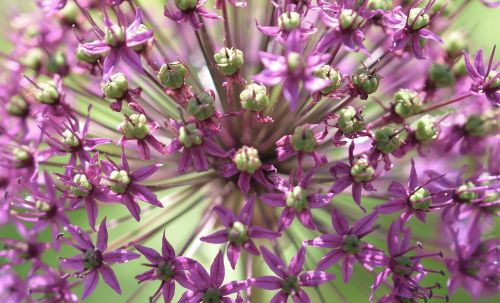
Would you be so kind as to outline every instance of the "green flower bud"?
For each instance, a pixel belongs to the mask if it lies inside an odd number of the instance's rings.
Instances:
[[[453,73],[455,77],[462,77],[467,75],[467,71],[465,61],[463,57],[459,57],[458,61],[453,65],[452,70]]]
[[[188,69],[183,63],[176,61],[165,64],[163,64],[158,72],[157,76],[160,81],[163,85],[169,89],[179,89],[183,87],[185,83],[185,80],[190,71]]]
[[[323,94],[327,94],[341,87],[343,81],[342,76],[338,70],[328,65],[325,65],[320,68],[314,72],[314,75],[319,78],[323,79],[327,79],[331,81],[331,84],[330,84],[321,90],[322,95]]]
[[[175,4],[178,9],[184,12],[190,11],[194,10],[197,6],[198,4],[198,0],[175,0]]]
[[[79,139],[74,133],[67,129],[63,132],[62,137],[63,135],[63,142],[71,147],[76,147],[80,146],[81,143]]]
[[[500,130],[500,123],[498,117],[500,114],[500,112],[488,111],[479,116],[480,115],[473,115],[469,116],[467,121],[465,125],[465,130],[468,135],[476,137],[483,137],[494,134]]]
[[[51,55],[47,64],[47,70],[48,72],[53,74],[57,73],[61,73],[66,67],[67,69],[67,62],[65,54],[61,51],[58,51]]]
[[[299,126],[295,128],[294,133],[291,138],[293,149],[297,152],[312,152],[314,149],[317,143],[314,133],[312,129],[306,125],[302,125],[304,126]]]
[[[296,52],[290,52],[287,56],[287,62],[288,70],[292,72],[296,71],[304,67],[304,63],[302,57],[302,55]]]
[[[148,125],[146,116],[143,114],[132,114],[121,123],[120,122],[119,128],[127,139],[143,139],[149,134],[150,130],[150,126]]]
[[[189,148],[193,146],[194,145],[198,145],[202,144],[203,140],[203,136],[202,132],[198,129],[197,129],[196,125],[191,123],[181,127],[179,130],[179,133],[178,138],[184,147]]]
[[[410,10],[408,17],[407,23],[413,30],[417,30],[421,29],[425,27],[429,24],[430,20],[430,18],[428,14],[422,13],[421,14],[422,10],[421,8],[414,8]]]
[[[202,121],[207,119],[213,116],[215,111],[214,100],[212,96],[206,92],[200,92],[189,100],[187,107],[187,111],[192,115],[198,120]]]
[[[246,87],[240,94],[241,105],[244,109],[256,112],[261,112],[270,104],[270,100],[267,94],[266,86],[254,83],[249,83]]]
[[[170,281],[175,275],[175,270],[171,262],[161,261],[155,270],[155,273],[159,280],[166,281]]]
[[[410,195],[409,199],[413,209],[420,210],[428,210],[431,203],[432,203],[431,196],[430,192],[427,189],[423,188],[418,188],[414,193]]]
[[[20,147],[15,147],[12,151],[12,156],[15,163],[15,167],[18,168],[23,168],[28,166],[32,164],[33,157],[27,146],[18,146]]]
[[[39,84],[38,83],[38,88],[35,93],[35,97],[36,97],[38,101],[44,104],[51,104],[49,105],[55,104],[59,101],[60,95],[55,84],[51,81],[46,81],[48,82],[43,82]]]
[[[406,136],[406,132],[402,132],[394,126],[387,126],[377,130],[375,133],[375,145],[378,150],[384,153],[392,153],[403,143]]]
[[[410,258],[411,257],[405,256],[404,255],[395,258],[396,263],[394,267],[394,271],[399,275],[403,276],[411,274],[413,271],[413,263]]]
[[[361,69],[356,72],[352,77],[352,81],[356,88],[361,91],[368,95],[369,94],[374,93],[378,88],[380,80],[380,76],[379,75],[375,73],[371,73],[367,70],[365,69]]]
[[[494,80],[494,81],[489,84],[489,88],[493,89],[500,88],[500,77],[499,77]],[[489,82],[499,73],[497,71],[491,70],[486,78],[486,81]]]
[[[461,55],[461,52],[468,49],[466,34],[462,31],[458,30],[456,30],[447,35],[447,36],[444,40],[444,48],[450,58],[454,58]]]
[[[443,88],[452,86],[455,82],[455,78],[453,73],[447,65],[442,64],[438,64],[434,63],[431,67],[429,71],[429,79],[432,84],[437,88]]]
[[[121,45],[125,42],[126,36],[126,31],[125,27],[117,25],[118,24],[113,24],[110,28],[106,28],[105,32],[104,39],[109,46],[114,47]]]
[[[407,118],[416,114],[421,110],[422,101],[417,92],[411,90],[403,89],[399,89],[395,94],[395,105],[394,109],[397,115],[403,118]]]
[[[52,206],[48,203],[44,201],[38,200],[36,200],[35,203],[35,208],[39,211],[47,213],[48,212],[52,209]],[[33,200],[33,197],[31,196],[28,197],[32,200]]]
[[[378,9],[386,11],[386,10],[390,10],[392,7],[392,0],[368,0],[367,4],[367,8],[368,8],[371,10],[376,10]]]
[[[9,114],[16,117],[25,117],[28,113],[28,104],[22,97],[18,96],[13,96],[6,105],[6,109]]]
[[[257,149],[252,147],[244,146],[238,150],[233,158],[233,162],[237,167],[240,171],[250,173],[248,174],[253,174],[262,164],[260,160],[259,155]]]
[[[350,174],[356,183],[367,182],[373,180],[375,172],[374,168],[370,165],[368,159],[365,157],[359,157],[353,164],[350,171]]]
[[[228,235],[227,237],[228,241],[233,243],[237,245],[240,245],[246,242],[249,238],[247,232],[247,227],[242,223],[238,221],[237,221],[233,223],[233,224],[227,231]]]
[[[356,11],[349,9],[343,9],[339,15],[340,27],[342,29],[357,28],[363,20],[357,13]]]
[[[448,5],[450,2],[447,0],[437,0],[434,4],[430,9],[429,11],[431,14],[435,14],[439,12],[441,12],[441,15],[445,17],[449,16],[453,10],[453,8],[452,10],[453,5]]]
[[[294,209],[299,212],[306,208],[308,205],[308,201],[307,199],[308,193],[306,190],[299,186],[295,186],[292,190],[286,193],[286,206]]]
[[[81,45],[79,45],[76,51],[76,56],[77,60],[91,64],[96,64],[97,62],[101,57],[101,55],[96,55],[90,54],[85,51]]]
[[[476,192],[468,190],[468,189],[476,187],[475,184],[470,181],[458,187],[455,193],[455,194],[460,202],[462,202],[466,203],[477,198],[478,196]]]
[[[343,245],[342,247],[343,251],[351,254],[355,254],[359,252],[361,248],[360,249],[361,242],[357,236],[353,234],[348,234],[350,235],[345,235],[343,238]]]
[[[73,177],[73,181],[77,186],[71,186],[71,191],[74,196],[79,197],[87,197],[89,193],[89,192],[92,188],[92,184],[87,179],[86,175],[82,174],[77,174]]]
[[[132,47],[133,50],[137,52],[143,52],[146,48],[148,44],[149,39],[148,41],[146,41],[141,44],[136,45]],[[140,24],[136,31],[136,34],[138,34],[146,32],[150,30],[146,25],[142,24]]]
[[[116,171],[112,171],[109,177],[109,186],[112,191],[117,194],[121,194],[125,192],[127,188],[131,181],[127,171],[123,170],[114,170]]]
[[[217,64],[217,67],[220,73],[226,76],[230,76],[235,74],[244,63],[244,55],[242,51],[238,49],[234,48],[230,48],[222,47],[218,52],[214,54],[214,59]]]
[[[122,73],[116,73],[111,76],[109,80],[101,84],[101,88],[106,98],[111,99],[119,99],[123,98],[126,94],[128,90],[128,81],[126,76]]]
[[[41,67],[43,55],[43,51],[39,48],[30,48],[20,59],[21,64],[25,66],[34,70],[38,70]]]
[[[63,9],[59,11],[59,14],[66,23],[70,25],[75,24],[77,20],[79,13],[79,9],[74,3],[70,2],[68,3],[67,3]]]
[[[281,30],[289,32],[290,31],[300,26],[301,19],[299,13],[295,12],[291,11],[293,12],[288,12],[281,14],[278,18],[278,25]]]
[[[351,106],[348,106],[339,111],[338,128],[345,134],[350,134],[356,132],[362,131],[364,128],[364,123],[363,116],[359,113]]]
[[[424,115],[415,122],[415,135],[417,139],[421,142],[428,142],[434,140],[438,137],[438,131],[436,128],[434,123],[429,115]]]

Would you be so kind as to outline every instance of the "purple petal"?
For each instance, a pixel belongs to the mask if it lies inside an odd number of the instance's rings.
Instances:
[[[142,181],[156,172],[159,168],[163,166],[163,164],[153,164],[155,165],[146,166],[139,169],[135,171],[131,174],[132,179],[137,182],[138,181]]]
[[[98,249],[102,252],[104,252],[107,248],[108,234],[106,224],[106,218],[104,218],[101,223],[97,234],[97,241],[96,245]]]
[[[213,284],[213,286],[217,287],[217,288],[221,286],[224,280],[225,275],[224,260],[222,251],[219,250],[219,252],[215,258],[211,266],[210,271],[210,277]]]
[[[162,287],[162,293],[164,298],[164,302],[166,303],[170,303],[175,293],[175,284],[173,280],[171,280],[166,282],[165,282]]]
[[[332,211],[332,217],[331,215],[332,225],[333,227],[338,234],[341,235],[347,234],[349,230],[349,225],[347,221],[343,215],[342,215],[338,209],[334,208]]]
[[[104,264],[99,267],[99,271],[101,274],[105,283],[107,284],[114,290],[119,294],[121,294],[121,289],[118,281],[115,274],[112,269],[108,266]]]
[[[151,248],[140,245],[134,245],[135,248],[149,261],[154,264],[159,263],[162,259],[162,257],[158,252]]]
[[[261,246],[261,252],[264,259],[264,260],[271,270],[279,277],[283,279],[285,279],[287,274],[287,268],[283,261],[278,257],[275,255],[265,247]]]
[[[116,249],[118,250],[111,251],[103,254],[103,258],[105,262],[110,263],[124,263],[131,260],[136,259],[140,257],[140,255],[132,252],[130,252],[124,249]]]
[[[294,275],[298,275],[303,269],[305,260],[306,248],[303,244],[298,250],[295,256],[294,256],[290,262],[289,267],[290,274]]]
[[[200,240],[204,242],[215,244],[219,244],[224,243],[228,241],[228,234],[226,230],[224,229],[223,229],[207,236],[201,237]]]
[[[93,293],[97,285],[99,280],[99,276],[97,270],[94,269],[89,272],[84,278],[83,287],[82,300],[83,300]]]
[[[303,286],[317,286],[324,283],[332,280],[335,279],[335,275],[333,274],[321,271],[309,271],[302,273],[299,277],[300,285]]]
[[[279,232],[275,232],[261,227],[255,226],[253,226],[248,229],[248,235],[252,238],[258,238],[273,239],[279,237],[281,234]]]
[[[344,252],[340,250],[332,250],[332,251],[328,253],[320,259],[320,260],[317,265],[317,269],[320,270],[324,270],[328,269],[339,261],[341,257],[345,256]]]
[[[281,289],[282,287],[282,280],[274,276],[261,276],[263,277],[258,277],[251,280],[251,284],[253,288],[254,287],[269,290]]]

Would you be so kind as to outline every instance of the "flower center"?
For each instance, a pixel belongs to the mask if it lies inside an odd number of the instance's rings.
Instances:
[[[458,187],[456,191],[455,192],[455,197],[456,195],[458,201],[463,203],[467,203],[477,198],[478,197],[476,192],[468,190],[468,189],[473,188],[475,187],[474,183],[470,182],[468,182]]]
[[[193,146],[194,145],[201,145],[203,141],[203,136],[202,132],[198,129],[197,128],[195,124],[188,124],[184,126],[183,126],[179,129],[179,133],[178,138],[184,147],[189,148]]]
[[[110,189],[114,192],[118,194],[124,193],[126,190],[131,180],[129,176],[127,171],[123,170],[115,170],[110,174],[109,179],[109,183]]]
[[[281,30],[284,31],[288,32],[296,28],[300,25],[300,14],[296,12],[288,12],[281,14],[278,18],[278,25]]]
[[[247,227],[242,223],[238,221],[237,221],[233,223],[233,224],[228,230],[228,240],[233,243],[240,245],[247,241],[249,238],[247,232]]]
[[[143,139],[149,134],[150,130],[147,120],[144,114],[133,114],[128,117],[125,121],[120,124],[120,127],[125,137],[129,139]]]
[[[420,210],[428,210],[430,205],[432,202],[431,196],[430,192],[426,189],[424,188],[419,188],[414,192],[410,195],[409,200],[411,205],[413,209]]]
[[[295,151],[300,152],[300,151],[307,152],[312,152],[314,149],[317,143],[315,136],[311,128],[306,125],[296,127],[292,138],[292,144]]]
[[[339,111],[339,115],[338,126],[341,131],[346,135],[364,130],[364,123],[363,116],[357,112],[355,108],[351,106],[348,106]]]
[[[413,265],[411,260],[410,257],[406,256],[399,256],[394,259],[394,262],[392,270],[399,275],[403,276],[411,274],[413,272],[412,265]]]
[[[213,116],[215,112],[214,100],[212,96],[206,92],[201,92],[191,98],[188,103],[187,111],[197,119],[202,121],[207,119]]]
[[[71,130],[67,129],[63,132],[63,142],[71,147],[76,147],[80,146],[80,141],[79,139]]]
[[[13,116],[19,117],[23,117],[27,115],[28,111],[28,105],[26,101],[22,98],[17,96],[13,97],[12,97],[6,105],[6,109],[9,114]]]
[[[207,289],[203,296],[202,301],[204,303],[220,303],[221,301],[221,295],[219,290],[214,288],[211,288]]]
[[[295,276],[289,276],[285,279],[283,280],[282,285],[282,291],[286,293],[286,294],[290,294],[293,292],[298,292],[299,290],[299,282],[297,277]]]
[[[304,65],[304,63],[302,59],[302,55],[296,52],[290,52],[287,56],[287,62],[288,70],[293,73],[297,72],[297,73],[301,71],[303,69]]]
[[[261,163],[257,149],[250,147],[244,146],[238,150],[234,156],[233,161],[237,167],[240,171],[245,172],[252,174],[260,167],[262,163]]]
[[[155,272],[159,280],[165,281],[169,281],[170,279],[174,277],[175,273],[173,265],[169,262],[161,261],[158,265]]]
[[[240,94],[241,105],[245,109],[256,112],[260,112],[264,110],[269,104],[270,100],[267,94],[266,88],[264,85],[260,85],[255,83],[250,83]]]
[[[343,244],[342,249],[346,252],[350,253],[351,254],[355,254],[359,252],[361,248],[360,247],[361,242],[357,236],[353,234],[348,234],[350,235],[345,235],[343,238]]]
[[[90,190],[92,190],[92,186],[90,182],[88,180],[85,174],[76,174],[73,179],[74,184],[76,185],[71,187],[71,192],[77,197],[87,197],[89,193]]]
[[[410,10],[408,17],[407,23],[413,30],[417,30],[421,29],[425,27],[429,24],[430,20],[430,18],[428,14],[422,13],[422,9],[420,8],[414,8]]]
[[[126,31],[124,27],[114,24],[109,28],[107,28],[105,34],[104,39],[108,45],[114,47],[118,47],[122,45],[125,41],[126,37],[125,38],[126,32]]]
[[[362,18],[354,11],[350,9],[344,9],[340,14],[339,18],[340,24],[341,29],[357,28],[360,24],[362,22]]]
[[[17,147],[12,150],[12,156],[15,163],[16,168],[23,168],[28,166],[32,163],[33,157],[28,148],[24,146],[19,146],[21,147]]]
[[[299,186],[295,186],[292,190],[287,193],[286,202],[286,206],[292,208],[293,208],[298,211],[302,211],[304,209],[308,206],[308,201],[307,199],[308,193],[306,190]]]
[[[87,270],[91,270],[100,266],[103,262],[103,257],[101,252],[97,249],[93,250],[88,250],[84,252],[83,259],[84,266]]]
[[[231,76],[235,74],[244,63],[244,55],[242,51],[238,49],[233,48],[229,48],[223,47],[218,52],[214,54],[214,59],[217,65],[217,67],[221,74],[227,76]]]
[[[356,183],[367,182],[373,180],[374,174],[374,169],[369,163],[368,159],[364,157],[361,157],[356,160],[351,168],[350,174]]]
[[[183,12],[188,12],[192,11],[196,8],[198,4],[198,0],[175,0],[175,4],[177,8]]]

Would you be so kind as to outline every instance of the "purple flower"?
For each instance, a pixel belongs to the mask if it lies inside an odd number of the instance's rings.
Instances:
[[[405,14],[400,6],[396,7],[391,11],[386,12],[384,16],[384,22],[386,26],[394,30],[392,51],[399,50],[405,47],[409,42],[411,46],[413,53],[417,59],[426,59],[425,48],[421,44],[421,39],[426,40],[432,40],[441,43],[443,43],[442,39],[427,28],[439,14],[434,14],[431,18],[428,14],[433,5],[437,1],[433,0],[428,2],[424,8],[417,8],[414,3],[410,7],[409,11]]]
[[[290,33],[286,43],[284,55],[279,55],[263,52],[259,52],[260,59],[265,68],[262,72],[253,77],[254,80],[263,84],[273,86],[278,84],[283,85],[283,94],[288,103],[291,111],[295,111],[298,107],[299,95],[301,84],[308,92],[315,92],[320,90],[330,84],[330,80],[318,78],[313,73],[316,69],[325,64],[330,55],[326,54],[308,55],[302,54],[302,42],[299,36],[299,31],[295,30]]]
[[[500,7],[500,2],[497,1],[499,0],[480,0],[483,4],[489,7],[496,8],[496,7]]]
[[[208,12],[203,6],[208,0],[198,0],[196,4],[192,1],[179,1],[179,5],[177,0],[176,2],[177,10],[173,13],[166,4],[164,10],[164,15],[170,19],[179,23],[183,23],[189,21],[195,30],[199,30],[203,25],[203,23],[199,21],[199,18],[205,18],[219,20],[223,20],[223,18],[214,13]],[[194,6],[189,5],[192,3]]]
[[[149,264],[144,264],[152,269],[136,276],[136,279],[141,283],[150,280],[157,280],[161,281],[159,288],[151,298],[156,298],[160,291],[162,292],[165,303],[171,303],[175,290],[175,281],[181,280],[185,281],[185,275],[184,270],[190,270],[195,264],[197,262],[186,257],[176,256],[174,249],[166,239],[165,237],[165,233],[163,233],[161,254],[151,248],[138,245],[133,246],[151,263]]]
[[[277,172],[273,165],[263,164],[260,160],[257,149],[252,147],[244,146],[235,152],[232,158],[233,163],[223,165],[219,170],[221,175],[227,178],[239,174],[238,181],[238,186],[246,196],[250,188],[250,182],[252,178],[258,183],[269,189],[273,189],[276,186],[268,180],[264,172],[271,173]]]
[[[333,249],[322,258],[317,265],[318,270],[323,270],[327,269],[338,262],[342,257],[343,261],[341,268],[344,282],[347,283],[352,275],[353,267],[356,261],[363,265],[366,269],[371,271],[373,266],[381,266],[385,257],[382,251],[376,248],[372,245],[361,240],[378,227],[372,227],[378,217],[378,213],[374,212],[360,219],[349,228],[348,222],[338,210],[334,208],[332,211],[332,225],[335,230],[336,234],[324,234],[312,240],[305,241],[305,243],[312,246]]]
[[[335,181],[330,190],[331,193],[337,194],[341,193],[352,184],[352,197],[356,204],[364,211],[366,210],[361,205],[361,198],[362,190],[371,191],[377,191],[372,185],[371,182],[375,177],[375,168],[370,163],[366,155],[361,155],[355,161],[354,156],[354,141],[352,141],[349,147],[349,165],[341,161],[337,161],[330,169],[330,172],[334,178]]]
[[[438,189],[433,183],[435,181],[443,177],[445,174],[436,176],[421,184],[420,184],[415,166],[413,158],[411,161],[411,169],[408,183],[406,187],[402,184],[396,181],[391,182],[388,188],[388,191],[392,197],[389,201],[376,207],[379,213],[383,213],[384,214],[402,211],[400,218],[404,222],[408,221],[414,214],[421,222],[425,222],[426,214],[431,211],[443,208],[450,204],[446,203],[449,199],[446,194]]]
[[[282,234],[257,226],[251,226],[256,197],[253,194],[245,203],[238,217],[231,211],[224,207],[217,206],[214,209],[225,228],[210,235],[199,238],[202,241],[215,244],[219,244],[228,242],[227,251],[227,256],[232,268],[234,269],[239,258],[241,249],[242,248],[251,254],[259,256],[260,254],[252,238],[263,239],[274,239],[280,236]]]
[[[66,277],[62,277],[62,274],[58,271],[54,270],[50,268],[46,268],[42,273],[38,273],[29,276],[28,284],[27,286],[30,294],[36,296],[39,302],[64,303],[78,303],[78,296],[72,292],[71,284],[67,281]]]
[[[188,290],[184,293],[178,303],[218,302],[229,303],[233,301],[227,296],[238,292],[247,288],[251,285],[246,281],[233,281],[223,285],[225,274],[224,260],[222,251],[219,252],[212,263],[209,274],[200,264],[196,263],[193,268],[186,273],[186,280],[179,283]]]
[[[105,33],[101,40],[97,40],[80,45],[85,53],[96,56],[107,54],[103,63],[103,72],[105,80],[109,77],[112,69],[118,65],[120,59],[123,59],[127,64],[141,74],[143,69],[140,57],[136,50],[145,45],[149,40],[153,38],[153,31],[145,29],[142,25],[142,13],[140,9],[136,9],[136,13],[134,21],[125,28],[125,24],[127,24],[127,20],[121,11],[117,14],[118,24],[113,24],[107,16],[103,19],[106,27]]]
[[[287,39],[289,35],[293,30],[297,29],[302,39],[303,38],[316,33],[317,29],[315,28],[314,24],[308,21],[302,20],[303,19],[299,12],[296,11],[296,5],[291,5],[287,6],[287,10],[285,11],[280,7],[276,5],[276,10],[275,14],[277,26],[261,26],[256,19],[256,25],[259,31],[268,36],[276,37],[277,41],[284,43]]]
[[[305,261],[306,247],[302,246],[298,249],[297,253],[291,260],[288,267],[282,259],[274,254],[266,248],[261,245],[261,250],[264,260],[268,266],[277,276],[264,276],[251,279],[250,282],[253,287],[269,290],[279,290],[270,302],[275,303],[286,303],[290,295],[294,302],[310,303],[311,301],[308,295],[303,289],[305,287],[314,287],[330,281],[334,279],[336,275],[318,270],[304,272],[304,265]]]
[[[278,229],[282,231],[288,228],[293,221],[295,217],[307,228],[314,230],[317,228],[312,216],[311,209],[324,207],[326,205],[331,201],[332,195],[330,194],[321,194],[307,190],[315,171],[311,171],[305,175],[296,186],[293,186],[293,180],[286,181],[279,178],[273,178],[276,185],[276,189],[282,193],[266,193],[261,196],[261,201],[273,207],[284,207],[284,208],[280,216]]]
[[[75,276],[83,276],[83,290],[82,299],[86,298],[93,292],[99,281],[99,274],[101,275],[105,283],[118,293],[122,292],[118,281],[113,271],[109,265],[116,263],[124,263],[134,259],[139,258],[140,255],[128,251],[123,249],[119,249],[111,251],[107,251],[108,234],[106,224],[106,218],[104,218],[99,227],[97,234],[97,238],[95,247],[87,233],[86,233],[78,227],[73,225],[68,225],[67,230],[71,235],[75,242],[68,241],[62,234],[57,237],[81,252],[81,253],[73,257],[67,258],[60,258],[60,263],[63,268],[76,270]]]
[[[202,128],[203,123],[179,123],[172,119],[171,118],[168,125],[177,135],[166,148],[166,152],[170,154],[180,150],[182,154],[178,166],[177,170],[179,174],[185,173],[192,164],[197,172],[207,171],[209,168],[208,156],[211,156],[219,158],[226,158],[231,154],[223,150],[223,149],[211,138],[219,132],[208,128]]]
[[[112,201],[117,201],[125,205],[136,220],[140,222],[140,208],[137,202],[138,199],[158,207],[163,208],[163,206],[154,193],[145,186],[137,183],[143,181],[158,170],[163,164],[155,164],[143,167],[131,172],[128,163],[124,150],[122,151],[121,160],[121,165],[117,164],[110,159],[101,161],[101,167],[109,184],[109,188],[113,194],[108,195],[108,199]]]
[[[478,94],[484,94],[492,104],[500,106],[500,72],[496,71],[500,64],[500,62],[493,64],[496,46],[492,49],[492,52],[486,68],[483,61],[482,50],[479,50],[476,54],[474,64],[471,64],[468,53],[464,51],[465,64],[469,77],[472,79],[473,83],[471,87],[471,91]]]
[[[8,265],[0,267],[0,301],[7,303],[15,303],[22,302],[28,295],[27,286],[24,280],[19,277],[15,270]]]

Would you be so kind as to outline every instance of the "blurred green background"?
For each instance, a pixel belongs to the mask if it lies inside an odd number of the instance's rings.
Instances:
[[[500,45],[500,10],[489,9],[485,7],[477,0],[473,0],[471,5],[458,17],[454,28],[462,27],[470,32],[470,51],[474,52],[482,47],[488,54],[495,44]],[[159,286],[158,282],[147,283],[139,290],[134,276],[148,269],[140,264],[146,260],[143,259],[114,267],[124,293],[120,297],[101,281],[93,295],[88,298],[85,302],[124,302],[128,297],[130,302],[148,302],[148,298]],[[328,302],[346,302],[350,303],[367,302],[367,298],[374,275],[361,269],[356,264],[353,278],[349,284],[345,284],[341,281],[338,268],[333,270],[340,277],[331,285],[322,286],[321,290]],[[206,205],[200,203],[180,219],[175,221],[166,227],[166,233],[169,240],[176,249],[182,247],[193,229],[197,226],[203,210]],[[110,243],[121,237],[135,238],[138,234],[130,233],[138,228],[139,224],[130,220],[109,232]],[[147,230],[146,222],[159,220],[166,221],[178,215],[183,209],[166,212],[153,212],[145,214],[140,224]],[[203,245],[193,256],[205,265],[210,264],[218,249],[217,245]],[[104,206],[101,211],[99,220],[106,215],[110,218],[118,218],[128,213],[122,206]],[[240,263],[235,271],[227,270],[226,281],[244,278],[244,269]],[[472,301],[469,295],[461,289],[449,300],[454,303],[467,303]],[[307,264],[312,268],[313,260],[317,260],[325,253],[319,249],[309,247]],[[16,5],[25,3],[6,1],[0,1],[0,15],[4,16]],[[428,228],[434,224],[425,225],[418,223],[415,227],[417,237],[425,238],[429,232]],[[87,227],[87,220],[83,212],[72,213],[72,222]],[[292,228],[293,237],[300,242],[304,239],[312,238],[312,234],[304,234],[303,229]],[[293,243],[284,243],[283,247],[287,261],[295,253],[296,249]],[[159,248],[161,234],[157,234],[143,245]],[[165,1],[143,0],[144,8],[152,7],[156,8]],[[11,48],[6,41],[4,32],[0,37],[0,47],[2,51],[7,51]],[[267,303],[272,292],[258,294],[261,299],[253,303]],[[0,232],[2,236],[9,235],[16,236],[13,228],[1,228]],[[72,249],[64,248],[58,256],[73,256],[76,252]],[[483,303],[500,303],[500,296],[479,300]],[[429,285],[438,281],[445,285],[445,279],[438,277],[433,277],[428,280]],[[166,196],[175,196],[175,191],[166,191],[158,198],[170,199]],[[48,262],[53,263],[56,256],[52,253],[46,256]],[[264,266],[262,270],[256,269],[255,275],[265,274],[266,270]],[[314,302],[319,302],[314,291],[309,291]],[[0,23],[5,29],[9,18],[3,18]],[[29,264],[18,269],[21,274],[28,270]],[[384,246],[384,239],[375,239],[374,243]],[[176,302],[182,292],[179,288],[173,301]],[[78,286],[75,293],[81,294],[81,286]],[[436,263],[429,266],[440,268]],[[351,211],[358,214],[358,208]],[[382,288],[378,294],[384,293]],[[329,218],[323,218],[326,223]],[[438,290],[436,294],[444,293]],[[226,262],[226,269],[230,268]],[[441,302],[438,298],[434,302]]]

